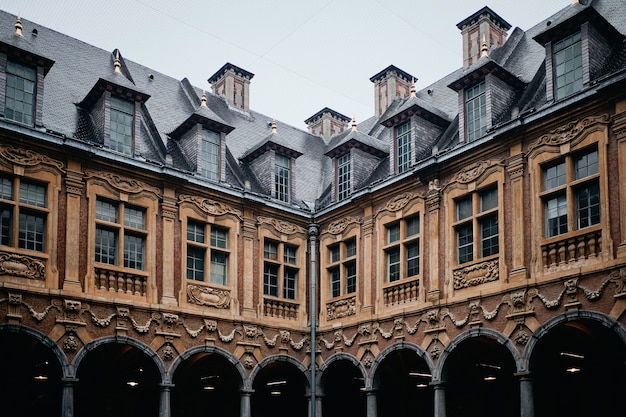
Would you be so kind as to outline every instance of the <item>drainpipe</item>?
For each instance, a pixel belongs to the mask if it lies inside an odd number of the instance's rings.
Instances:
[[[310,373],[311,377],[310,404],[310,417],[317,417],[316,406],[317,399],[316,396],[316,325],[316,316],[317,312],[316,301],[317,292],[316,285],[316,274],[317,268],[316,264],[317,248],[317,237],[319,229],[317,224],[309,224],[308,229],[310,252],[310,331],[311,343],[310,347],[311,353],[311,369]]]

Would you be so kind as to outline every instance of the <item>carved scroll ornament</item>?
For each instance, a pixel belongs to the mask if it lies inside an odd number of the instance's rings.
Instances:
[[[226,309],[230,307],[231,298],[230,291],[191,284],[187,286],[188,301],[192,303],[203,306],[207,306],[217,308]]]
[[[0,275],[9,275],[38,280],[45,280],[45,264],[40,260],[26,256],[16,254],[4,253],[0,253]]]
[[[456,290],[479,285],[485,283],[498,280],[499,276],[498,258],[493,260],[476,264],[453,271],[453,285]]]
[[[0,156],[14,164],[24,166],[36,166],[42,164],[53,166],[62,172],[64,169],[64,165],[60,161],[54,160],[42,154],[30,150],[14,147],[10,145],[6,145],[4,146],[0,146]]]
[[[608,124],[610,118],[608,114],[604,114],[599,116],[591,116],[580,120],[574,121],[559,127],[542,136],[533,144],[529,146],[529,152],[543,145],[558,146],[564,143],[571,141],[575,138],[582,132],[589,127],[598,124]]]
[[[161,192],[158,188],[150,186],[141,181],[106,172],[100,172],[89,170],[87,170],[85,174],[86,178],[95,178],[103,181],[113,188],[121,192],[128,194],[138,194],[142,192],[148,192],[153,194],[157,197],[161,198]]]
[[[300,233],[305,234],[307,233],[305,229],[301,227],[291,223],[285,221],[267,217],[259,216],[258,221],[259,224],[268,224],[272,226],[275,230],[282,234],[291,234]]]
[[[325,232],[336,235],[341,233],[351,224],[360,224],[360,219],[349,216],[344,217],[344,218],[331,222]]]

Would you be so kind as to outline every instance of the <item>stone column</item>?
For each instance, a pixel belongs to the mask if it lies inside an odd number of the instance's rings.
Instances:
[[[240,417],[251,417],[251,392],[249,391],[241,391],[240,394]]]
[[[440,382],[434,384],[434,417],[445,417],[446,415],[445,390],[445,386]]]
[[[521,373],[515,375],[519,377],[520,391],[520,417],[534,417],[534,405],[533,386],[533,382],[532,378],[529,373]]]
[[[81,217],[81,197],[84,185],[82,179],[81,165],[78,161],[69,160],[65,181],[66,193],[66,215],[67,219],[66,223],[65,274],[63,278],[63,290],[82,292],[82,288],[79,277],[79,267],[80,241],[81,225],[80,221]]]
[[[163,191],[163,200],[161,204],[162,232],[163,258],[162,267],[163,278],[162,283],[162,296],[161,303],[167,305],[178,305],[174,290],[174,279],[175,269],[180,265],[176,265],[174,261],[175,245],[175,224],[177,217],[177,208],[175,194],[174,190],[169,188],[165,187]]]
[[[160,398],[159,411],[159,417],[170,417],[171,415],[170,398],[170,394],[171,388],[175,386],[172,384],[161,384]]]
[[[367,391],[366,392],[366,397],[367,417],[377,417],[377,403],[376,390],[372,389]]]
[[[74,417],[74,386],[79,380],[75,378],[62,378],[62,392],[61,415],[64,417]]]

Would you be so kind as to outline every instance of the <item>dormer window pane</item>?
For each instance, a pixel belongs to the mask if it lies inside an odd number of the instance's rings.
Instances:
[[[411,163],[411,133],[410,122],[406,122],[396,128],[397,167],[398,173],[406,172],[410,167]]]
[[[350,154],[348,153],[338,158],[337,165],[337,180],[338,200],[340,201],[346,199],[350,194],[351,167],[350,160]]]
[[[486,106],[485,83],[484,81],[466,90],[466,124],[467,140],[470,141],[480,138],[485,134],[487,125]]]
[[[204,129],[202,131],[202,139],[200,161],[200,174],[201,176],[210,180],[217,180],[219,176],[219,158],[220,138],[219,133]]]
[[[276,198],[281,201],[286,202],[290,202],[290,159],[281,155],[275,155],[275,180]]]
[[[582,89],[583,85],[582,50],[580,31],[554,44],[554,67],[555,89],[555,95],[556,99],[561,99]]]
[[[111,103],[110,114],[110,139],[109,148],[115,151],[128,155],[132,155],[133,126],[134,116],[134,103],[111,95],[110,105]]]
[[[5,107],[5,117],[18,122],[29,125],[33,125],[34,102],[36,74],[35,68],[28,67],[11,61],[7,61],[6,74]]]

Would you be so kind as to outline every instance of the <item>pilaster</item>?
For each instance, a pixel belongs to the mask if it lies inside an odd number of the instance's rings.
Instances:
[[[66,243],[65,252],[65,275],[62,288],[67,291],[82,292],[83,289],[79,279],[80,257],[81,209],[81,198],[84,186],[80,162],[69,160],[65,179],[66,201],[66,235],[65,239]]]
[[[524,186],[523,179],[525,167],[524,157],[519,146],[511,150],[511,154],[507,166],[507,172],[510,181],[511,205],[511,234],[511,271],[509,281],[513,282],[523,280],[527,278],[527,271],[525,267],[525,254],[524,249],[525,235],[524,216],[525,212],[524,207],[525,203],[524,198]]]
[[[173,189],[164,188],[161,206],[162,230],[162,248],[163,246],[162,254],[163,258],[162,267],[162,296],[161,303],[167,305],[178,305],[175,295],[174,284],[175,270],[176,266],[174,257],[175,249],[175,232],[176,234],[175,224],[177,217],[177,206],[175,193]]]

